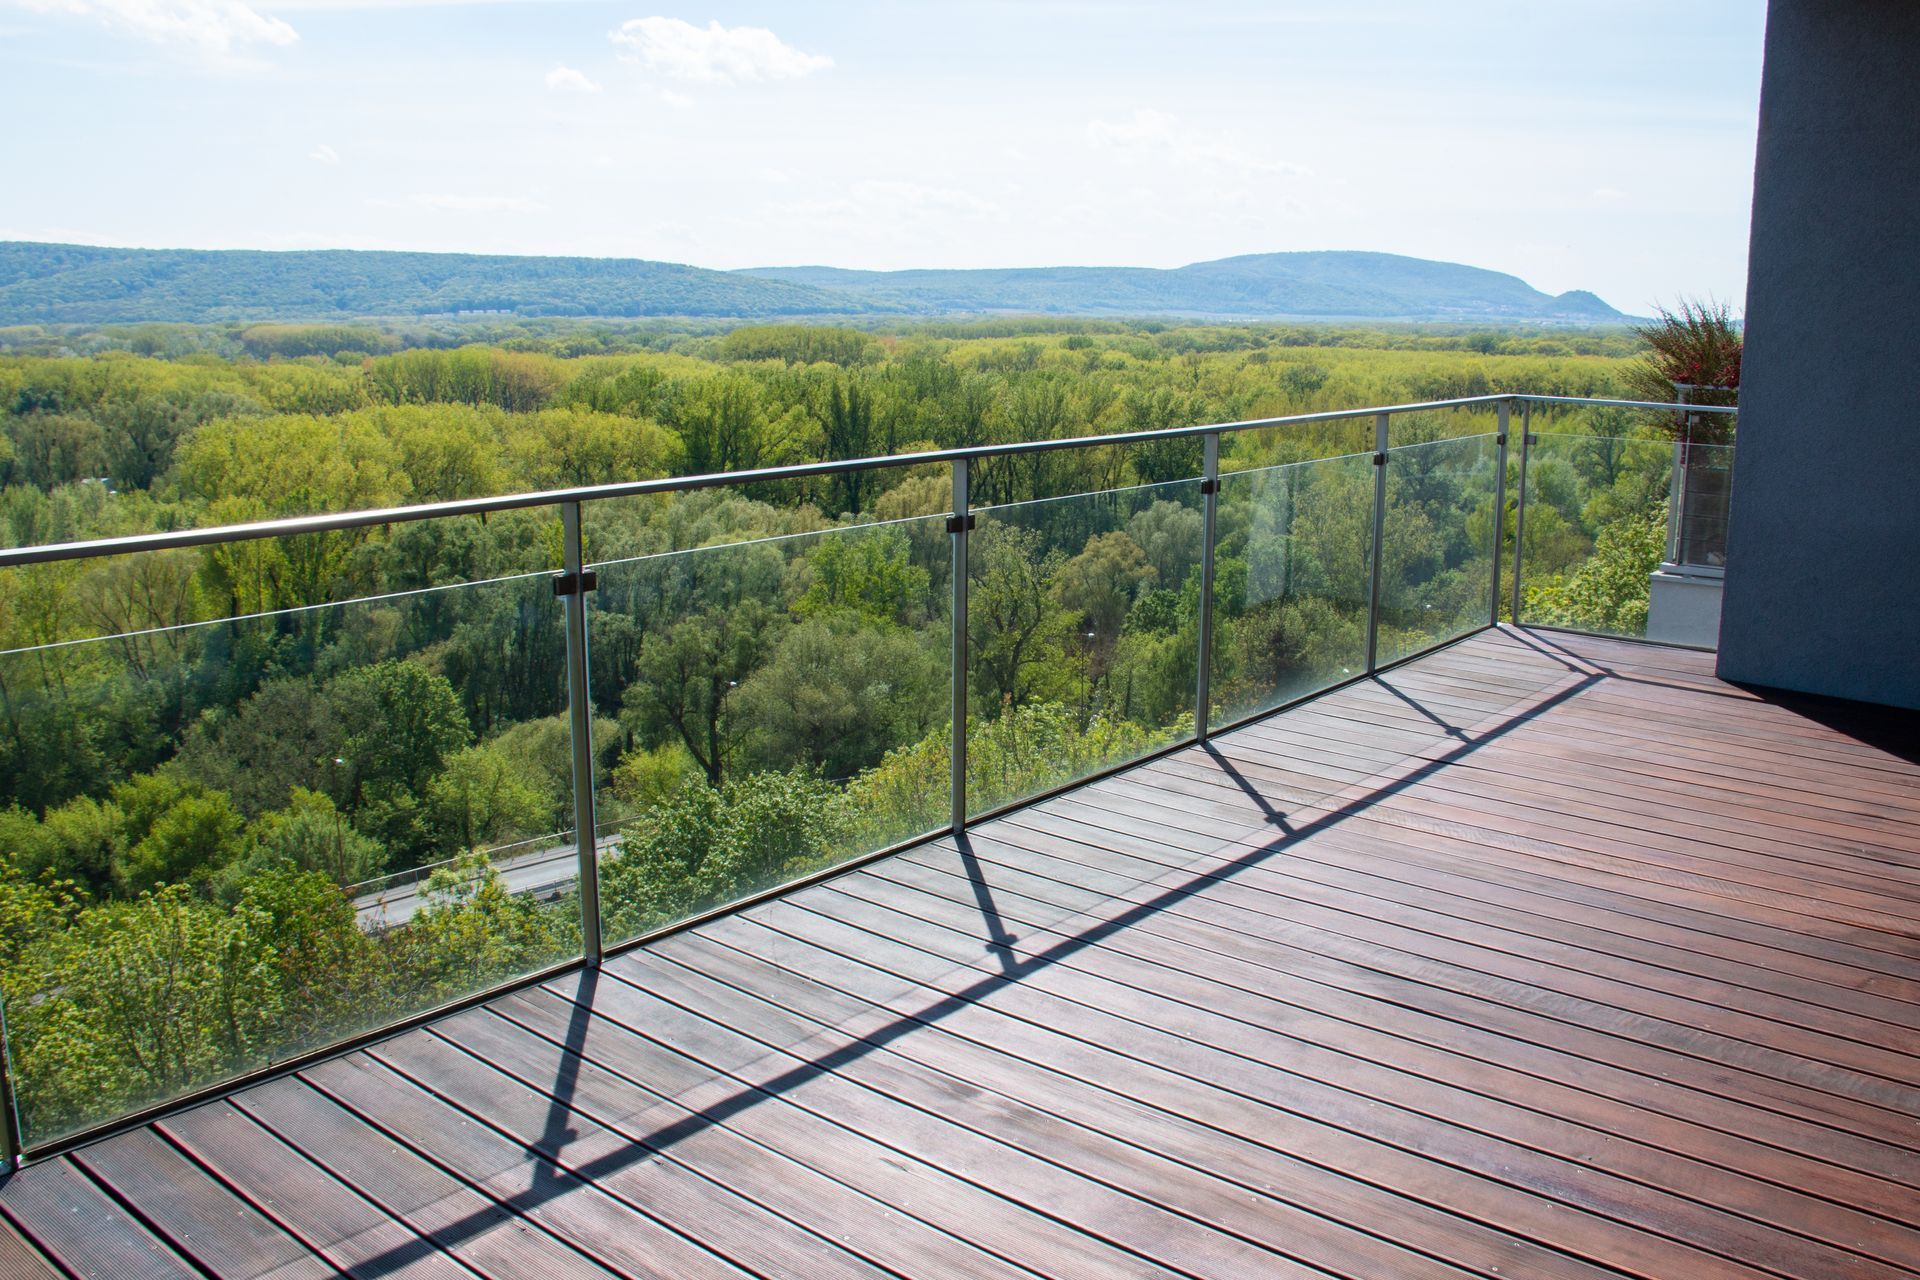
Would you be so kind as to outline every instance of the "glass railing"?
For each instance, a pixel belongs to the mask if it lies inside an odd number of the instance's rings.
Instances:
[[[199,551],[169,550],[4,570],[6,598],[46,621],[46,641],[0,654],[0,776],[11,904],[37,939],[9,944],[3,983],[10,1057],[21,1137],[31,1147],[339,1042],[580,955],[577,865],[564,823],[572,803],[560,613],[546,572],[526,572],[206,619],[223,604],[276,603],[351,582],[359,548],[312,546],[327,534]],[[416,525],[412,542],[451,532]]]
[[[968,821],[1259,715],[1487,626],[1516,594],[1521,619],[1623,634],[1645,630],[1646,575],[1667,553],[1672,442],[1552,429],[1583,425],[1563,401],[1488,398],[1149,433],[1171,445],[1136,467],[1142,436],[1059,441],[633,484],[0,552],[0,1154],[50,1151],[132,1117],[393,1027]],[[1675,554],[1714,555],[1717,446],[1695,446]],[[1050,492],[1060,449],[1095,449],[1114,485],[1093,492]],[[1539,407],[1532,447],[1504,434],[1515,409]],[[852,472],[890,473],[888,484],[841,484]]]
[[[1224,724],[1259,714],[1340,683],[1366,671],[1375,471],[1371,454],[1364,453],[1226,473],[1220,477],[1211,677],[1213,721]]]
[[[1596,422],[1545,422],[1523,454],[1525,507],[1508,518],[1508,546],[1518,524],[1522,544],[1512,567],[1521,582],[1516,593],[1509,578],[1502,608],[1521,623],[1633,638],[1675,639],[1712,646],[1718,610],[1718,582],[1724,574],[1727,520],[1734,446],[1727,444],[1680,444],[1647,428],[1628,435],[1629,423],[1617,415]]]

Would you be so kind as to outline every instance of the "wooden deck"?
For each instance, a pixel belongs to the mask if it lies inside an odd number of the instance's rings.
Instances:
[[[1888,1277],[1920,1274],[1920,775],[1909,716],[1778,705],[1712,679],[1710,655],[1534,633],[1498,632],[977,829],[963,847],[943,840],[353,1054],[29,1169],[1,1187],[0,1276],[35,1275],[49,1258],[76,1275],[645,1276],[1454,1277]]]

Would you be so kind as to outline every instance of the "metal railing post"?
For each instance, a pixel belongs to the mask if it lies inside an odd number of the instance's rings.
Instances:
[[[1679,564],[1683,549],[1681,530],[1684,522],[1686,497],[1685,484],[1688,446],[1692,435],[1693,415],[1683,412],[1681,436],[1674,441],[1672,468],[1670,475],[1668,523],[1665,559],[1670,564]],[[1675,382],[1676,403],[1683,405],[1690,403],[1692,386]]]
[[[956,837],[965,830],[967,810],[968,634],[968,539],[974,520],[970,512],[970,480],[968,460],[961,458],[952,463],[952,513],[947,521],[951,539],[952,695],[950,760],[951,770],[951,826]]]
[[[1219,434],[1214,433],[1203,437],[1203,475],[1201,485],[1203,508],[1203,543],[1201,553],[1201,569],[1195,717],[1195,740],[1203,743],[1208,739],[1210,712],[1210,685],[1214,611],[1215,553],[1219,479]]]
[[[1524,526],[1527,498],[1527,483],[1531,449],[1534,439],[1530,426],[1533,407],[1531,403],[1522,403],[1521,449],[1517,487],[1516,527],[1512,569],[1511,614],[1513,624],[1518,627],[1522,622],[1522,585],[1521,581],[1524,541]]]
[[[11,1079],[11,1050],[4,1005],[0,1003],[0,1175],[17,1167],[23,1145],[20,1133],[16,1101]]]
[[[1374,484],[1370,560],[1371,572],[1366,634],[1366,671],[1370,676],[1377,668],[1378,629],[1382,587],[1382,558],[1386,499],[1387,493],[1386,470],[1388,458],[1390,414],[1380,413],[1375,418]]]
[[[575,835],[577,852],[583,957],[588,965],[598,965],[603,953],[598,870],[597,822],[595,817],[593,720],[590,700],[586,592],[594,588],[593,576],[585,571],[580,502],[561,504],[564,540],[564,571],[554,587],[564,598],[569,720],[571,737]]]
[[[1497,408],[1497,482],[1493,538],[1490,625],[1497,625],[1502,593],[1501,587],[1502,554],[1504,539],[1504,517],[1510,412],[1510,403],[1502,402]]]

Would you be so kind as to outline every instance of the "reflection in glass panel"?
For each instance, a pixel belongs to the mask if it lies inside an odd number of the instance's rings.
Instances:
[[[1651,577],[1666,557],[1673,532],[1670,515],[1675,447],[1670,440],[1542,432],[1529,450],[1523,556],[1521,621],[1631,637],[1646,636]],[[1704,457],[1720,452],[1717,447],[1693,446]],[[1705,521],[1700,536],[1713,531]]]
[[[1386,505],[1382,530],[1381,596],[1376,661],[1383,666],[1488,625],[1491,619],[1498,447],[1494,435],[1479,435],[1394,447],[1388,453]]]
[[[1366,615],[1369,601],[1373,495],[1372,455],[1361,454],[1222,475],[1217,524],[1214,649],[1211,679],[1214,722],[1222,723],[1257,714],[1345,680],[1365,670]]]
[[[990,507],[980,510],[969,550],[969,665],[968,812],[982,813],[1131,760],[1191,735],[1198,644],[1199,575],[1204,529],[1199,480],[1187,480]]]
[[[755,503],[726,506],[696,493],[680,498],[590,506],[597,547],[671,545],[693,527],[705,544],[602,561],[590,603],[596,713],[617,723],[620,745],[597,804],[610,840],[600,859],[603,930],[608,943],[629,939],[948,824],[951,810],[948,755],[950,714],[949,539],[943,515],[782,533],[793,513]]]
[[[7,632],[0,658],[0,896],[9,911],[0,974],[25,1137],[34,1145],[447,1002],[578,954],[563,630],[540,548],[548,512],[518,518],[158,552],[12,569],[0,580]],[[461,580],[461,566],[515,570],[482,580]]]

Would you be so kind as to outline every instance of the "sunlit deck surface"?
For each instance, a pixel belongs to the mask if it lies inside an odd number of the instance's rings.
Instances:
[[[1920,789],[1908,715],[1770,701],[1713,679],[1709,654],[1506,630],[1484,634],[1387,674],[975,829],[966,848],[942,840],[364,1050],[30,1168],[0,1188],[0,1275],[37,1274],[49,1259],[78,1275],[359,1276],[1144,1276],[1865,1277],[1915,1274],[1920,1265]]]

